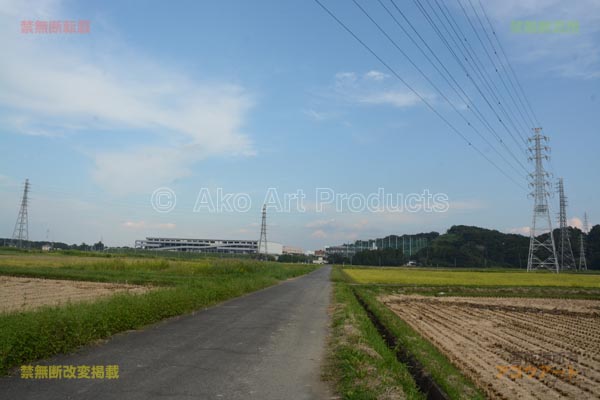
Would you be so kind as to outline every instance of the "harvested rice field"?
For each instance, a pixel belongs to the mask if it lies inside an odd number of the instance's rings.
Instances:
[[[430,341],[483,390],[490,399],[553,399],[560,398],[587,399],[600,398],[600,301],[592,300],[521,298],[449,297],[437,297],[393,294],[380,296],[379,300],[424,337]]]
[[[140,294],[152,290],[148,287],[126,284],[46,279],[5,276],[0,276],[0,313],[27,311],[44,306],[56,306],[74,302],[91,301],[103,297],[110,296],[116,293],[124,293]]]

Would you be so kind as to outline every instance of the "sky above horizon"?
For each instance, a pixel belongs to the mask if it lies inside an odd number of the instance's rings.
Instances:
[[[463,122],[461,114],[476,123],[476,118],[376,1],[358,1],[451,101],[447,101],[352,2],[321,1],[474,145],[470,147],[389,70],[331,18],[315,1],[181,1],[177,2],[107,1],[80,2],[55,0],[24,2],[0,0],[0,42],[4,53],[0,65],[0,237],[12,237],[25,179],[30,179],[29,239],[74,243],[103,241],[110,246],[133,246],[135,240],[149,236],[258,239],[262,206],[274,188],[282,201],[285,195],[304,192],[304,210],[268,209],[268,240],[311,250],[359,239],[444,230],[462,223],[527,235],[533,200],[526,195],[527,175],[517,162],[531,168],[519,137],[514,140],[493,121],[510,153],[482,126],[483,140]],[[563,2],[555,0],[481,1],[552,148],[549,172],[564,178],[570,224],[579,227],[585,210],[592,224],[600,222],[598,168],[593,161],[600,147],[600,3],[593,0]],[[446,195],[448,206],[443,212],[354,210],[329,204],[320,209],[317,191],[325,188],[342,197],[354,194],[365,196],[383,191],[393,197],[426,192]],[[490,122],[494,116],[413,2],[395,2]],[[22,21],[65,21],[90,21],[90,33],[23,33]],[[577,22],[579,31],[572,33],[517,33],[515,22]],[[217,202],[217,192],[252,200],[243,210],[211,210],[198,206],[202,193]],[[173,209],[156,211],[154,192],[165,187],[177,195]],[[466,33],[471,29],[457,1],[447,1],[448,10]],[[551,198],[554,225],[558,198]],[[474,21],[468,0],[461,0]],[[493,75],[494,69],[489,61],[484,70]],[[512,113],[518,129],[519,109]],[[516,129],[524,138],[532,132]],[[477,50],[477,37],[468,36]],[[478,57],[487,60],[482,47]]]

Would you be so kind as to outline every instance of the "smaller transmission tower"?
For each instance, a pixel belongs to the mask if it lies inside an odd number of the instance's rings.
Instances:
[[[534,187],[531,194],[534,198],[533,218],[530,233],[530,242],[527,268],[527,272],[539,269],[548,269],[552,271],[559,272],[551,221],[548,205],[549,187],[548,173],[544,170],[543,160],[548,158],[549,147],[547,145],[548,137],[541,135],[541,128],[533,128],[534,133],[532,137],[527,140],[533,144],[529,149],[531,153],[529,159],[535,162],[535,171],[530,175],[531,179],[530,186]],[[540,240],[539,236],[547,233],[547,238]]]
[[[262,209],[262,214],[261,231],[257,251],[259,259],[264,257],[265,260],[268,259],[267,236],[266,213],[266,203]],[[263,251],[263,246],[264,248],[264,254]]]
[[[571,245],[566,212],[567,200],[565,195],[563,178],[559,178],[558,183],[559,205],[559,224],[560,232],[559,251],[558,255],[559,259],[559,266],[561,270],[570,269],[575,269],[577,266],[573,254]]]
[[[12,236],[13,242],[16,242],[16,246],[20,248],[23,247],[23,241],[28,241],[28,205],[29,181],[30,180],[26,179],[22,198],[19,212],[18,216]]]
[[[588,230],[588,220],[587,213],[584,213],[583,225],[581,234],[580,235],[580,251],[579,266],[579,270],[587,270],[587,266],[585,254],[585,240],[587,236]]]

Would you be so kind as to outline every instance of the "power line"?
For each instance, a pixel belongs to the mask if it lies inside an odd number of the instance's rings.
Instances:
[[[495,138],[525,172],[529,172],[523,164],[506,145],[496,130],[492,126],[472,100],[459,84],[454,77],[419,33],[410,21],[395,3],[391,0],[391,3],[397,11],[407,23],[448,75],[451,80],[455,83],[464,96],[461,96],[458,92],[427,54],[411,35],[384,4],[379,0],[379,3],[425,57],[444,79],[448,85],[452,88],[465,104],[475,115],[482,124]],[[513,169],[516,168],[502,156],[501,156]],[[488,101],[488,105],[493,109]],[[518,175],[521,172],[517,171]]]
[[[450,127],[450,129],[460,137],[471,147],[510,180],[518,186],[525,189],[523,185],[520,184],[516,181],[474,145],[456,128],[441,114],[418,92],[400,76],[398,72],[385,61],[361,39],[345,24],[319,0],[313,0],[345,30],[357,41],[387,69],[412,92],[432,111]]]
[[[512,81],[504,64],[501,59],[495,46],[487,30],[484,26],[481,18],[475,8],[471,0],[469,0],[471,7],[476,15],[480,25],[486,36],[495,56],[498,61],[501,68],[504,73],[511,88],[513,89],[515,96],[509,91],[505,84],[504,85],[516,108],[524,122],[526,127],[530,123],[530,128],[537,125],[535,123],[530,117],[528,122],[521,108],[525,109],[525,107],[519,96],[517,91]],[[482,11],[488,22],[488,24],[491,28],[491,24],[485,13],[480,1],[479,1]],[[519,102],[521,106],[520,108],[514,98],[516,97]],[[502,80],[502,76],[500,73],[496,67],[496,69]]]
[[[411,58],[407,53],[403,51],[397,43],[391,37],[356,0],[352,0],[353,2],[363,13],[393,45],[427,81],[440,95],[451,107],[480,138],[491,148],[510,166],[518,173],[520,172],[510,163],[508,161],[481,133],[457,108],[447,97],[442,91],[424,72]],[[523,167],[526,173],[528,172],[524,166]]]
[[[537,126],[541,126],[539,121],[524,90],[512,65],[496,32],[495,28],[490,19],[481,1],[479,0],[479,4],[483,14],[487,21],[491,31],[496,41],[508,68],[510,74],[506,73],[513,88],[517,94],[517,98],[525,111],[529,119]],[[550,167],[555,176],[556,175],[552,161],[550,158]],[[517,91],[513,83],[513,79],[519,90]]]
[[[411,27],[447,74],[448,78],[446,76],[406,29],[398,20],[385,4],[380,0],[378,0],[379,4],[383,7],[388,14],[409,38],[421,53],[442,77],[448,85],[465,104],[468,109],[473,112],[479,121],[503,146],[524,170],[527,174],[528,172],[524,165],[520,162],[512,152],[503,142],[501,138],[469,96],[461,87],[453,76],[412,25],[401,10],[397,8],[398,12]],[[519,174],[521,173],[500,153],[483,137],[478,133],[481,138],[512,168]],[[454,86],[450,81],[454,82]],[[395,7],[397,6],[392,2]]]
[[[459,26],[452,14],[443,2],[445,11],[436,0],[436,4],[440,12],[450,28],[452,32],[448,30],[442,18],[431,4],[429,0],[426,0],[429,7],[467,62],[471,67],[497,105],[501,113],[505,116],[507,121],[515,132],[520,135],[519,131],[509,113],[504,106],[503,101],[497,95],[500,91],[487,72],[478,56],[468,40],[466,35]],[[521,148],[522,144],[517,139],[511,130],[501,121],[518,148]],[[422,13],[428,13],[419,0],[415,0]],[[429,23],[435,25],[432,18]]]
[[[468,22],[476,37],[484,51],[487,57],[498,74],[501,82],[507,92],[508,92],[510,98],[510,93],[490,54],[481,37],[478,31],[475,27],[471,19],[463,5],[461,0],[455,0],[459,4]],[[509,107],[509,102],[505,101],[505,99],[501,92],[498,89],[498,95],[502,97],[503,104],[506,104],[507,108]],[[521,131],[517,129],[517,132],[520,137],[525,145],[527,142]],[[517,118],[513,116],[513,121],[515,121],[519,124],[522,124]],[[476,13],[478,20],[483,29],[483,26],[479,18],[478,14]],[[493,82],[492,78],[488,74],[488,78]],[[521,125],[521,129],[527,130],[522,125]],[[438,0],[435,0],[438,4],[439,6]],[[497,86],[493,85],[497,90]],[[511,109],[511,113],[514,114],[512,111]]]
[[[526,111],[531,113],[532,120],[536,123],[537,126],[540,126],[540,124],[521,84],[504,49],[496,33],[495,29],[488,16],[483,5],[480,0],[479,1],[480,7],[481,7],[486,18],[492,30],[493,35],[495,38],[511,72],[516,83],[519,88],[524,100],[527,105]]]
[[[413,0],[418,9],[431,26],[434,31],[466,75],[484,100],[497,119],[506,131],[514,140],[518,147],[520,147],[518,142],[504,121],[498,113],[480,86],[475,80],[461,59],[452,47],[444,35],[440,30],[427,10],[417,0]],[[484,87],[488,90],[493,97],[493,91],[477,67],[472,59],[472,65],[467,56],[459,44],[461,42],[460,36],[456,31],[450,21],[446,18],[451,28],[458,39],[458,44],[455,38],[443,22],[435,10],[433,10],[435,15],[446,32],[446,35],[451,39],[463,58],[471,67]],[[394,0],[391,0],[397,9]],[[497,99],[492,101],[497,101]]]

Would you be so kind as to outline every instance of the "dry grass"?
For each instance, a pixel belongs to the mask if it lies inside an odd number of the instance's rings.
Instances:
[[[137,294],[144,293],[152,289],[143,286],[123,284],[76,281],[13,277],[7,276],[0,276],[0,313],[17,312],[32,310],[44,306],[56,306],[69,303],[88,301],[122,292]]]

